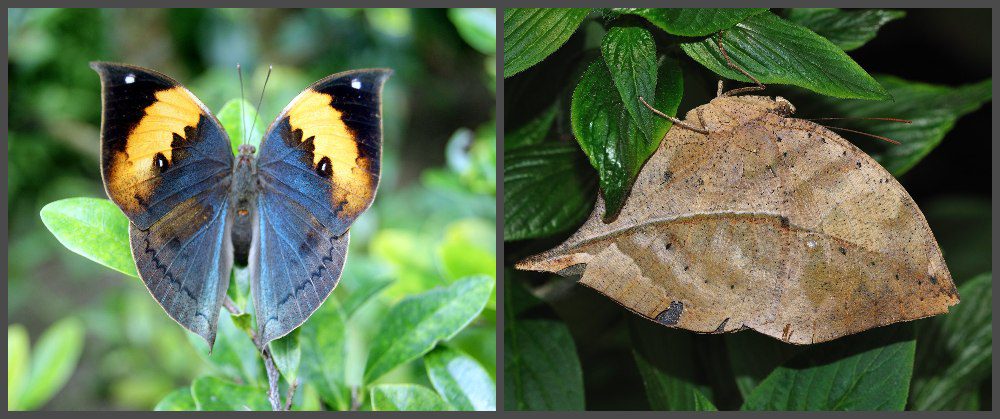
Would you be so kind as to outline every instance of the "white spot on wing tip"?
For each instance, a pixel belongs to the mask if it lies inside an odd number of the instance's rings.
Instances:
[[[135,79],[135,78],[134,74],[129,73],[125,78],[124,81],[126,84],[130,84],[134,83]]]
[[[358,79],[356,78],[352,80],[351,83],[352,88],[357,89],[361,89],[362,85],[361,81]]]

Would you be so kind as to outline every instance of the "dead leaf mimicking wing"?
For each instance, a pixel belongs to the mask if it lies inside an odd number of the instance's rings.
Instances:
[[[960,300],[936,241],[921,211],[896,179],[869,156],[838,135],[814,123],[789,117],[794,109],[785,99],[759,96],[721,96],[689,112],[684,122],[708,135],[675,125],[642,169],[619,216],[609,224],[601,220],[605,205],[600,197],[587,222],[562,245],[517,263],[519,269],[583,275],[580,281],[639,314],[663,324],[699,332],[719,333],[749,328],[797,345],[822,342],[876,327],[944,313]]]

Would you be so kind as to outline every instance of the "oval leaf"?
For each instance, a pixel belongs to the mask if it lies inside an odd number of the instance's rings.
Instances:
[[[290,333],[276,340],[270,342],[269,346],[276,366],[281,374],[289,385],[295,382],[297,377],[301,356],[299,337],[300,329],[296,328]]]
[[[987,273],[975,277],[958,288],[964,300],[948,314],[930,319],[919,328],[919,340],[917,346],[915,376],[912,387],[910,408],[914,410],[961,410],[960,402],[965,395],[978,393],[980,387],[991,377],[992,368],[992,273]]]
[[[565,43],[590,12],[590,9],[554,8],[510,8],[504,10],[504,78],[514,75],[538,63]]]
[[[538,144],[518,148],[505,152],[503,169],[504,241],[510,241],[550,236],[578,225],[592,209],[597,185],[596,179],[586,166],[586,157],[575,144]]]
[[[667,121],[657,116],[644,107],[639,100],[640,97],[648,101],[655,96],[657,81],[656,47],[651,34],[644,29],[635,27],[613,27],[604,36],[601,46],[602,55],[626,110],[644,138],[641,144],[658,144],[655,129],[666,126]]]
[[[437,394],[423,386],[411,384],[383,384],[371,387],[370,396],[372,410],[377,411],[437,411],[454,410]]]
[[[809,29],[832,42],[843,50],[848,51],[859,48],[876,36],[879,29],[887,23],[905,16],[903,11],[877,9],[865,10],[852,10],[848,11],[832,8],[793,8],[788,11],[787,19]]]
[[[156,411],[191,411],[197,409],[197,405],[192,394],[191,388],[185,387],[176,390],[170,393],[158,402],[154,409]]]
[[[205,376],[194,380],[192,384],[192,394],[199,410],[212,411],[250,410],[255,411],[271,411],[271,405],[267,398],[267,388],[237,384],[217,377]]]
[[[767,12],[748,18],[722,34],[722,43],[732,61],[765,84],[790,84],[834,97],[884,100],[892,98],[880,85],[842,50],[828,40],[805,28]],[[698,42],[681,44],[682,49],[692,58],[716,73],[726,78],[747,82],[751,80],[728,65],[717,45],[717,38],[713,36]]]
[[[613,10],[616,12],[641,16],[670,34],[686,36],[705,36],[726,29],[751,16],[762,13],[769,9],[763,8],[744,9],[736,8],[729,9],[715,8],[661,9],[624,8]]]
[[[305,381],[313,384],[324,401],[338,410],[348,410],[351,406],[351,390],[347,383],[347,333],[345,315],[337,301],[331,298],[326,301],[301,328],[300,336],[302,377]]]
[[[438,347],[423,358],[428,377],[436,390],[450,404],[459,410],[491,411],[496,410],[496,388],[493,380],[485,369],[472,357],[458,350],[445,347]]]
[[[641,134],[641,129],[629,115],[607,66],[601,60],[591,64],[574,91],[571,106],[571,116],[573,132],[578,142],[598,172],[606,206],[605,219],[613,218],[623,205],[631,185],[643,164],[656,149],[670,125],[666,119],[657,119],[650,138]],[[675,60],[666,59],[659,69],[656,88],[656,100],[650,103],[659,110],[669,115],[675,113],[683,91],[683,81],[679,65]]]
[[[902,410],[905,406],[913,365],[915,344],[912,325],[908,324],[889,326],[839,339],[835,341],[811,346],[771,373],[748,397],[743,405],[742,410]]]
[[[584,396],[582,370],[573,339],[565,324],[552,320],[517,320],[508,316],[505,323],[504,362],[505,410],[584,410]]]
[[[494,280],[486,276],[478,276],[458,281],[447,287],[440,287],[424,293],[405,298],[390,309],[371,345],[364,375],[364,382],[370,383],[396,367],[418,358],[431,350],[440,341],[448,340],[472,321],[484,308],[494,286]]]
[[[133,277],[138,277],[130,249],[128,230],[129,221],[114,203],[106,199],[84,198],[70,198],[49,203],[41,209],[40,214],[43,222],[60,243],[72,251],[105,266]]]
[[[70,317],[61,320],[49,327],[39,338],[32,352],[29,376],[21,394],[20,407],[26,410],[32,410],[42,406],[64,386],[75,370],[83,348],[84,338],[84,326],[80,320]]]

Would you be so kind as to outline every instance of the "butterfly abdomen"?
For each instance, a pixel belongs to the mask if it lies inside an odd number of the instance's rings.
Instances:
[[[255,150],[252,145],[245,144],[240,146],[240,150],[234,170],[231,194],[231,200],[234,210],[232,214],[233,220],[231,234],[234,252],[234,263],[240,266],[246,266],[248,262],[248,257],[252,241],[253,226],[256,213],[256,202],[258,190],[257,185],[257,176]]]

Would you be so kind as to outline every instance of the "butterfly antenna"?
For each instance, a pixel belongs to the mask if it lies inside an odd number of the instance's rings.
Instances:
[[[840,127],[828,126],[824,125],[826,128],[831,129],[844,131],[853,133],[863,135],[874,138],[896,145],[900,145],[900,142],[891,139],[887,137],[877,135],[868,133],[861,131]]]
[[[269,80],[269,77],[273,69],[273,66],[269,65],[268,71],[266,76],[264,85],[262,89],[260,97],[258,101],[257,108],[254,120],[252,123],[250,132],[252,132],[255,126],[256,121],[259,114],[259,110],[266,88],[267,84]]]
[[[820,118],[799,118],[803,119],[816,121],[821,120],[866,120],[883,121],[904,123],[909,124],[913,121],[903,119],[893,118],[866,117],[822,117]]]
[[[240,104],[241,110],[241,128],[243,132],[243,138],[241,139],[244,144],[248,142],[246,136],[245,117],[244,104],[245,100],[244,96],[243,81],[241,69],[241,66],[238,62],[236,66],[239,78],[241,95],[241,100]]]

